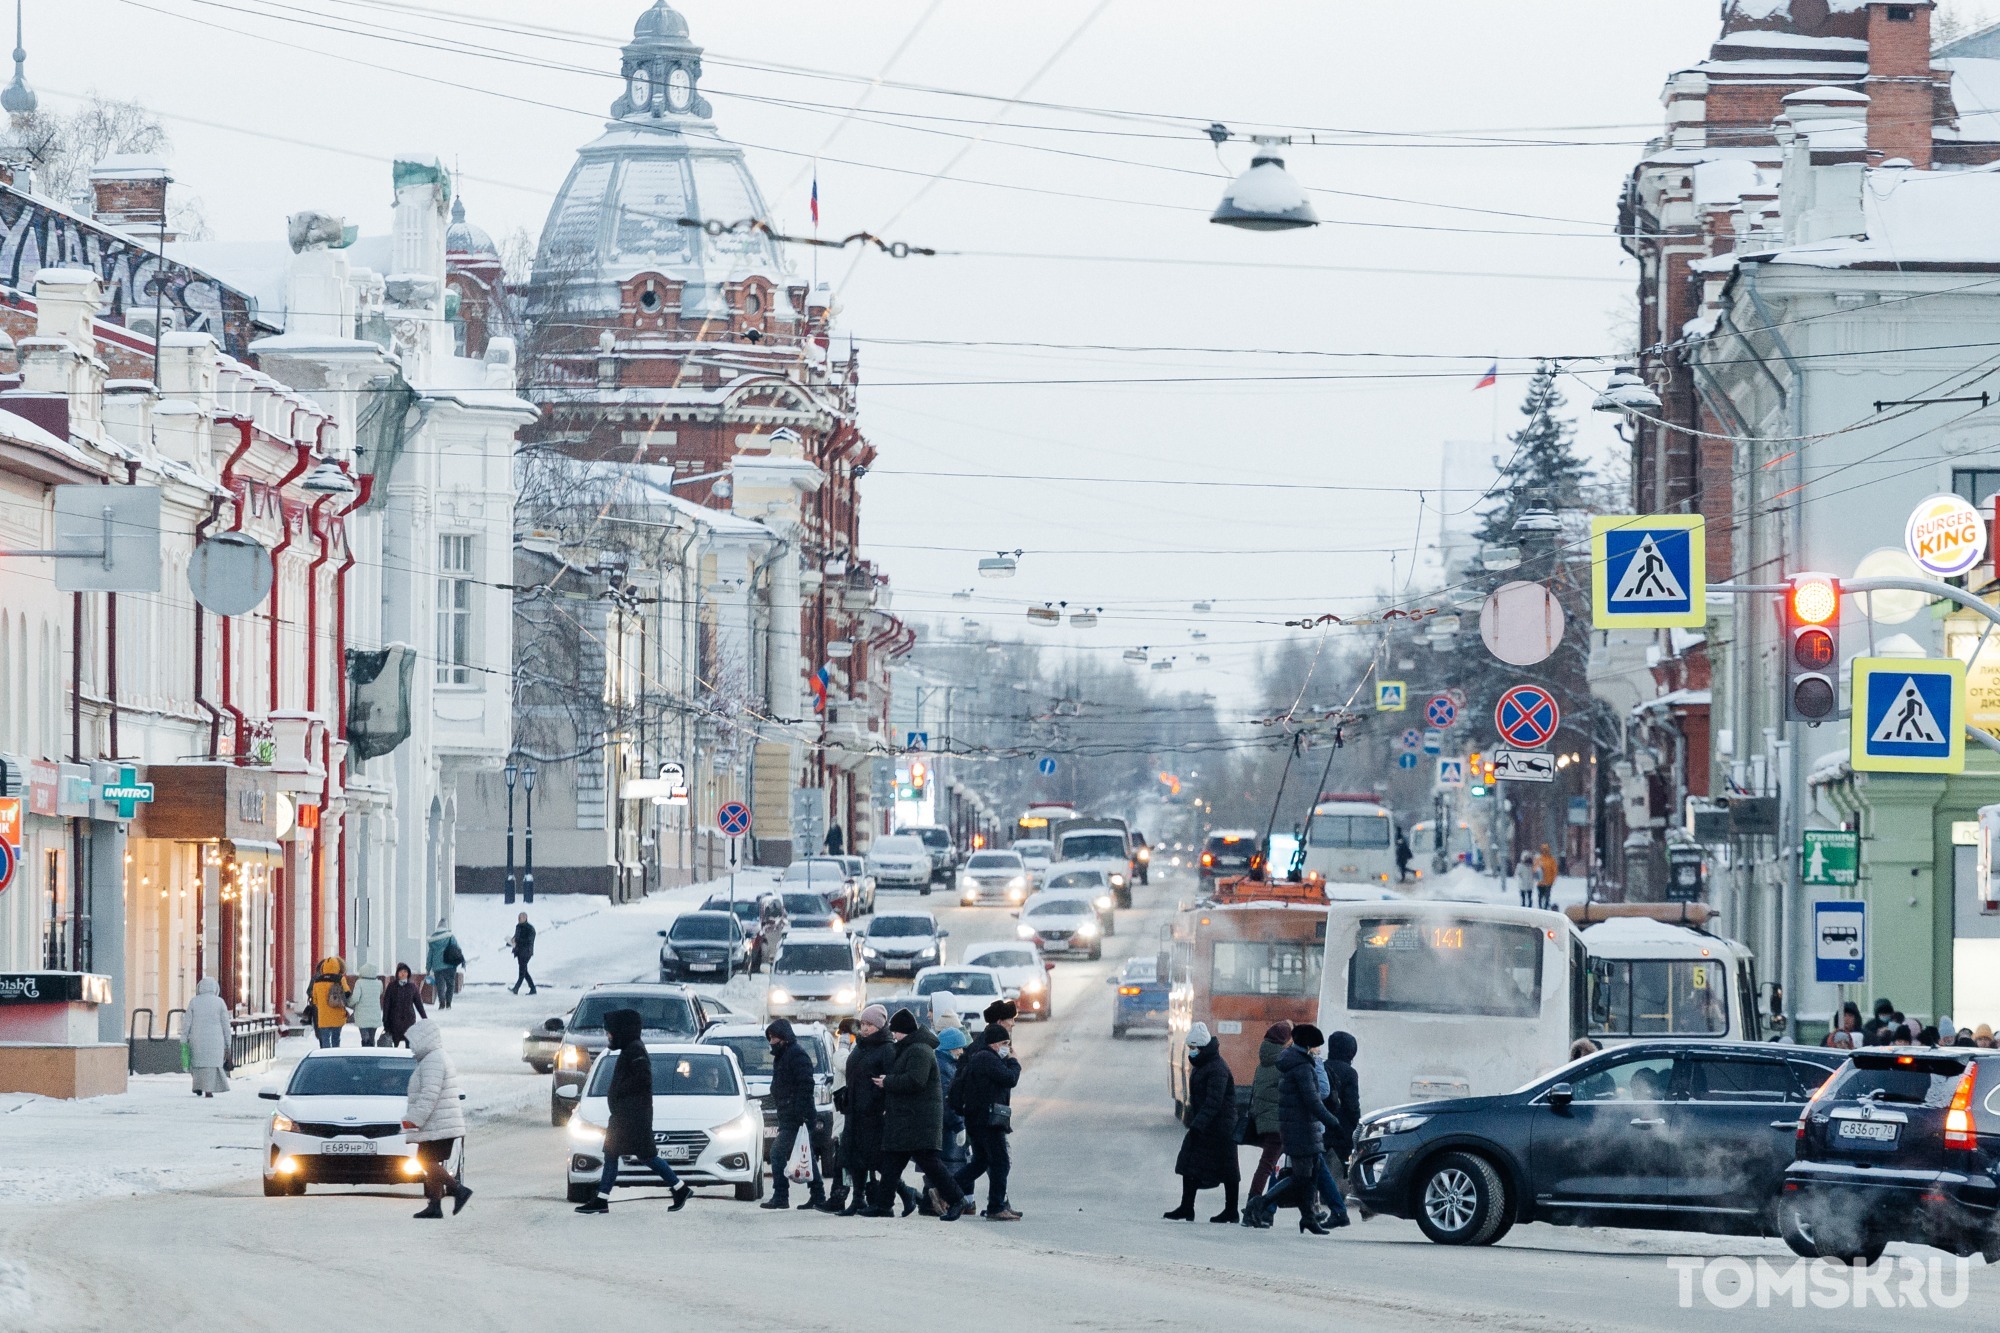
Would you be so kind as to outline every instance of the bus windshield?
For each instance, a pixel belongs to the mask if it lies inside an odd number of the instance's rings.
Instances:
[[[1727,1031],[1726,993],[1727,977],[1725,965],[1715,960],[1621,959],[1592,959],[1590,971],[1590,1031],[1593,1036],[1721,1035]]]
[[[1385,815],[1329,815],[1315,814],[1311,819],[1308,835],[1309,846],[1327,848],[1388,848],[1393,842],[1393,821]]]
[[[1317,996],[1320,988],[1324,949],[1323,945],[1291,941],[1240,941],[1218,940],[1214,946],[1210,986],[1211,995]]]
[[[1347,1001],[1349,1009],[1509,1017],[1537,1017],[1541,1005],[1543,932],[1533,926],[1428,916],[1416,919],[1362,918],[1357,924]]]

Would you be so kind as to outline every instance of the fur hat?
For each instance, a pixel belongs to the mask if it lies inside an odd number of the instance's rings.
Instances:
[[[908,1035],[917,1032],[919,1025],[911,1010],[899,1008],[891,1018],[888,1025],[891,1032]]]
[[[1325,1046],[1325,1037],[1319,1028],[1311,1024],[1302,1023],[1294,1026],[1291,1039],[1294,1046],[1308,1051]]]
[[[987,1023],[992,1024],[1015,1020],[1018,1014],[1018,1007],[1013,1001],[1002,999],[991,1003],[983,1012],[982,1016]]]

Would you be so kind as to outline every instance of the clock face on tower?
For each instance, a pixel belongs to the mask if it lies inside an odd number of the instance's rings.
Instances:
[[[643,66],[632,72],[629,83],[629,100],[633,110],[642,110],[648,106],[652,98],[652,83],[649,73]]]
[[[691,98],[693,81],[685,67],[677,65],[669,72],[667,79],[667,99],[669,108],[676,112],[685,112],[688,108]]]

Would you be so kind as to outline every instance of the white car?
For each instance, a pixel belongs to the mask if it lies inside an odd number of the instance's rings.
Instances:
[[[1017,905],[1026,900],[1030,887],[1027,868],[1018,852],[1006,851],[976,851],[967,860],[958,878],[961,905],[969,907],[989,902]]]
[[[258,1095],[278,1105],[264,1127],[262,1169],[265,1196],[303,1195],[308,1184],[420,1184],[423,1172],[412,1143],[404,1140],[402,1126],[408,1083],[416,1062],[407,1048],[324,1048],[309,1052],[293,1070],[283,1091],[265,1090]],[[456,1176],[462,1176],[465,1150],[461,1139],[446,1167]]]
[[[893,835],[875,839],[866,858],[868,869],[881,888],[915,888],[928,895],[933,877],[933,858],[930,850],[921,839],[911,835]]]
[[[1017,839],[1010,849],[1020,856],[1029,873],[1031,887],[1039,886],[1041,877],[1053,858],[1053,843],[1046,839]]]
[[[999,974],[993,968],[973,966],[927,967],[916,973],[913,984],[914,994],[931,1004],[934,1014],[940,1009],[949,1009],[964,1025],[983,1024],[984,1010],[1003,997],[1003,989]]]
[[[1081,953],[1092,959],[1102,958],[1103,930],[1092,898],[1079,891],[1063,890],[1044,890],[1028,900],[1020,912],[1019,938],[1033,943],[1044,953]]]
[[[653,1136],[660,1154],[688,1186],[731,1186],[740,1201],[760,1198],[764,1186],[763,1118],[760,1106],[750,1094],[734,1051],[724,1045],[646,1043],[653,1077]],[[567,1191],[570,1202],[585,1202],[594,1196],[602,1173],[604,1136],[610,1118],[607,1095],[618,1052],[606,1050],[595,1060],[567,1127]],[[616,1183],[660,1183],[653,1171],[622,1160]]]
[[[868,977],[873,978],[898,973],[913,975],[922,968],[942,963],[944,959],[943,939],[949,935],[930,913],[890,912],[872,916],[862,937],[862,954]]]
[[[1100,863],[1055,862],[1048,867],[1042,882],[1042,891],[1066,891],[1087,896],[1097,911],[1103,932],[1106,936],[1115,934],[1116,910],[1119,904],[1117,880],[1123,878]]]
[[[1052,989],[1048,975],[1055,965],[1043,959],[1033,945],[1024,941],[1000,941],[966,946],[961,961],[963,965],[990,968],[999,975],[1004,995],[1015,1000],[1021,1019],[1046,1020],[1052,1016]]]
[[[735,1053],[751,1096],[757,1100],[764,1115],[764,1143],[766,1155],[777,1130],[769,1096],[775,1061],[763,1022],[736,1022],[713,1025],[701,1035],[700,1044],[726,1046]],[[833,1108],[835,1087],[844,1084],[844,1062],[832,1036],[821,1023],[794,1023],[794,1035],[814,1061],[815,1108],[820,1127],[830,1132],[833,1126]]]
[[[765,1009],[769,1018],[806,1019],[834,1019],[856,1016],[867,1002],[867,974],[861,960],[859,941],[842,931],[795,929],[787,933],[773,962]]]

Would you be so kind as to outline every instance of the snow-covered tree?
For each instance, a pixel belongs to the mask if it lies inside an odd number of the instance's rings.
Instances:
[[[1513,449],[1507,459],[1495,459],[1499,471],[1494,506],[1481,514],[1480,540],[1499,545],[1514,545],[1513,525],[1523,510],[1538,507],[1556,510],[1581,507],[1592,469],[1575,448],[1575,422],[1560,415],[1565,404],[1552,369],[1544,365],[1531,380],[1521,410],[1527,421],[1508,437]]]

